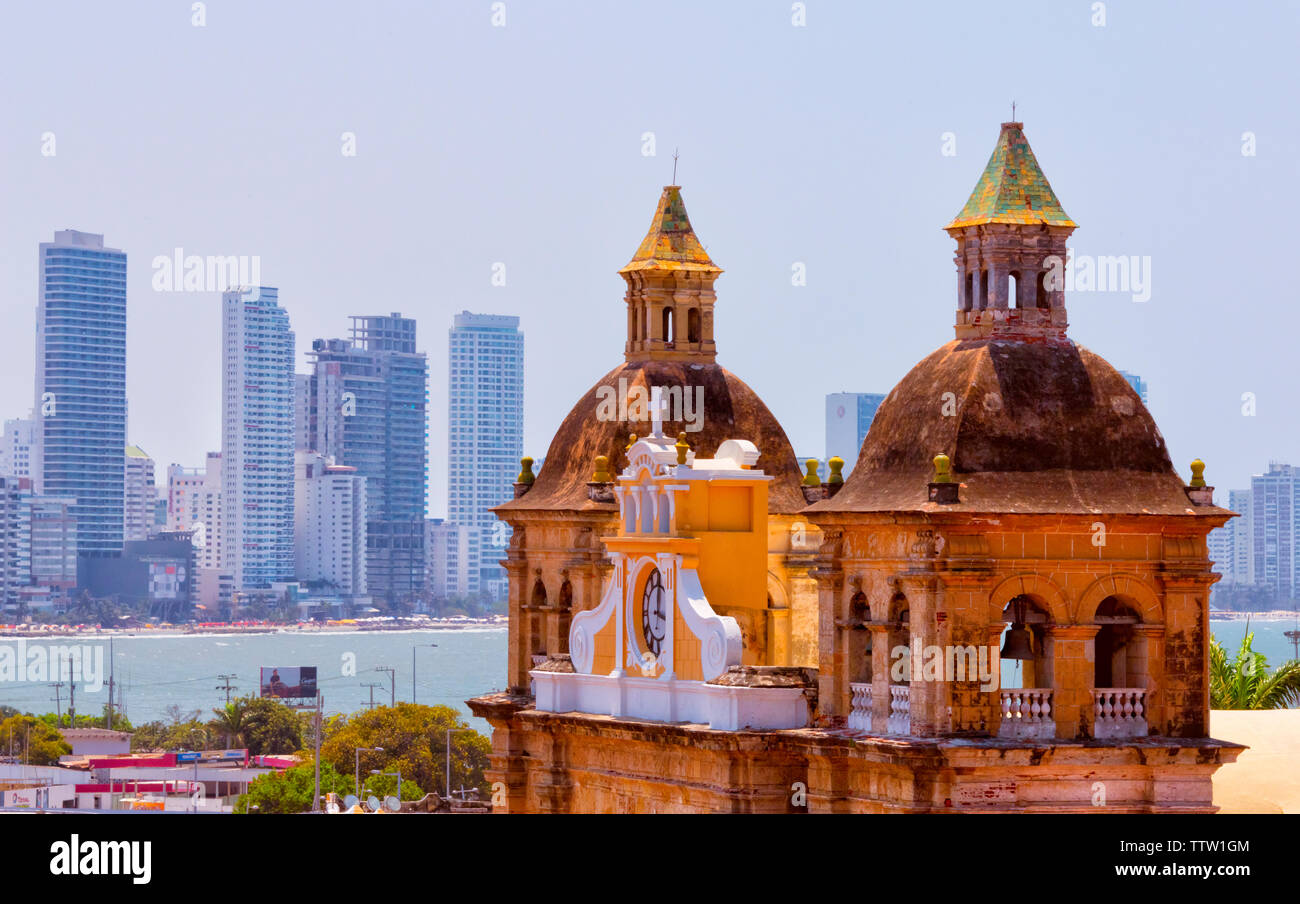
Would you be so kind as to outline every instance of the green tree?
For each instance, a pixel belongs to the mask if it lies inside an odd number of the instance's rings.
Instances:
[[[400,771],[403,778],[403,797],[406,797],[408,780],[414,787],[443,793],[446,786],[447,729],[468,729],[467,724],[452,707],[399,703],[394,707],[375,707],[326,726],[321,753],[322,761],[330,763],[341,773],[352,774],[355,768],[355,751],[359,748],[383,747],[383,753],[363,753],[361,765],[363,777],[373,768],[386,772]],[[451,734],[451,786],[456,789],[463,784],[487,794],[488,788],[483,775],[491,748],[489,739],[473,730],[462,730]]]
[[[249,726],[247,705],[244,700],[237,700],[213,711],[214,717],[209,723],[210,728],[223,739],[223,743],[226,748],[237,748],[245,746],[245,734]]]
[[[1253,650],[1253,635],[1248,627],[1233,661],[1228,659],[1226,651],[1216,638],[1211,638],[1210,663],[1210,684],[1211,708],[1223,710],[1249,710],[1282,709],[1300,705],[1300,660],[1287,661],[1270,673],[1265,654]]]
[[[283,771],[273,771],[254,780],[249,786],[247,793],[237,799],[234,809],[237,814],[280,814],[310,812],[315,788],[315,774],[314,763],[309,762]],[[342,796],[351,792],[352,776],[342,776],[330,763],[322,763],[320,772],[321,796],[334,791]]]
[[[60,756],[71,754],[71,748],[62,737],[57,728],[37,717],[29,714],[11,715],[0,723],[0,749],[14,756],[21,762],[32,765],[56,765]]]
[[[303,725],[305,720],[293,709],[273,699],[247,696],[238,701],[244,705],[244,741],[250,755],[292,754],[303,748]]]

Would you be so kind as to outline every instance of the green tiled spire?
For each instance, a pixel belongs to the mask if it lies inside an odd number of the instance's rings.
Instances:
[[[666,186],[661,196],[650,228],[632,260],[619,273],[640,270],[653,270],[706,271],[717,274],[722,272],[711,260],[693,231],[683,203],[679,186]]]
[[[1029,225],[1042,224],[1074,228],[1076,224],[1066,215],[1036,159],[1023,132],[1023,124],[1018,122],[1003,123],[997,144],[980,178],[964,208],[945,228],[950,230],[967,226],[994,223]]]

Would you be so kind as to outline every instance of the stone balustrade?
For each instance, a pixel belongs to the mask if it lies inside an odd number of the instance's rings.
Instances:
[[[910,735],[910,685],[890,685],[890,709],[887,726],[887,732],[892,735]]]
[[[851,683],[851,708],[846,725],[850,731],[861,732],[870,732],[872,728],[872,685],[868,683]]]
[[[1112,739],[1144,737],[1149,733],[1146,717],[1146,690],[1138,688],[1097,688],[1093,690],[1094,706],[1094,738],[1099,739]]]
[[[1055,737],[1055,724],[1052,714],[1052,703],[1053,691],[1049,688],[1013,688],[1000,690],[1001,718],[997,736],[1007,738],[1030,738],[1039,739]]]

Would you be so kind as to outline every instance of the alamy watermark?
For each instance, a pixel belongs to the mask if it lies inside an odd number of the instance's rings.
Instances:
[[[16,642],[0,644],[0,682],[42,682],[66,680],[83,685],[90,692],[97,692],[104,687],[104,671],[105,649],[103,644],[72,644],[62,645],[28,641],[20,637]]]
[[[151,284],[155,292],[221,292],[236,286],[260,286],[260,256],[187,255],[182,247],[176,247],[171,255],[157,255],[152,262],[153,274]]]
[[[598,386],[596,390],[597,400],[596,418],[600,421],[648,421],[657,413],[663,420],[674,423],[683,423],[685,432],[698,432],[703,429],[704,405],[704,386],[661,386],[649,388],[639,385],[629,387],[627,379],[620,376],[617,387],[609,385]]]

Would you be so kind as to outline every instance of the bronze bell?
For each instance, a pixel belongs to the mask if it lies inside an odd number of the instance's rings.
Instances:
[[[1000,655],[1002,659],[1025,660],[1034,660],[1031,633],[1021,622],[1014,622],[1007,634]]]

